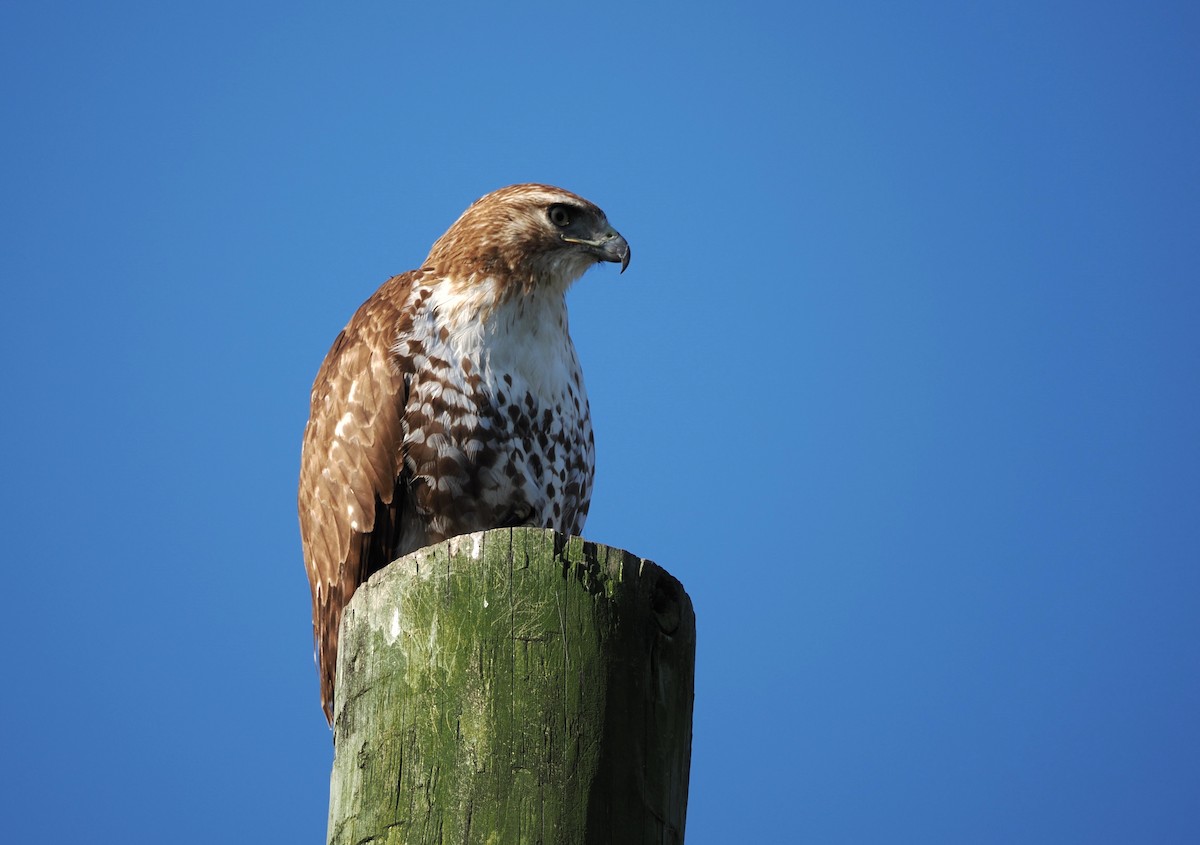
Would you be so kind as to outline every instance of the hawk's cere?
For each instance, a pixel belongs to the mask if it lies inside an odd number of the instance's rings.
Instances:
[[[398,556],[455,535],[498,527],[530,525],[579,534],[590,502],[594,462],[593,438],[582,375],[568,330],[565,291],[596,261],[629,263],[631,249],[598,207],[570,192],[545,185],[523,184],[497,190],[473,203],[434,245],[421,268],[390,278],[361,306],[335,340],[316,377],[303,441],[299,490],[299,513],[304,556],[312,593],[314,635],[323,707],[330,722],[339,625],[344,606],[360,582]]]

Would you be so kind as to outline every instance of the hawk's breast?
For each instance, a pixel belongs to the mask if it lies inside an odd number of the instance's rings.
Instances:
[[[589,504],[594,466],[594,446],[582,373],[567,328],[563,297],[531,295],[499,304],[486,315],[475,313],[441,289],[424,288],[414,291],[412,330],[394,346],[402,370],[410,374],[404,420],[404,460],[412,479],[413,505],[429,530],[428,542],[462,533],[507,525],[529,524],[574,534],[581,533]]]

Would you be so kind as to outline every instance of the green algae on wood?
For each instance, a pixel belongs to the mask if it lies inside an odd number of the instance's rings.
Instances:
[[[659,567],[625,552],[538,529],[520,528],[467,535],[408,555],[382,570],[355,592],[342,621],[335,699],[335,755],[330,794],[329,842],[339,845],[453,843],[539,843],[562,845],[593,843],[682,843],[684,834],[691,745],[695,626],[691,603],[679,582]]]

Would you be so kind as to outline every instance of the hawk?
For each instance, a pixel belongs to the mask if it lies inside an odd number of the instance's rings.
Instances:
[[[580,534],[588,511],[594,468],[594,444],[582,374],[568,330],[565,290],[596,262],[630,263],[630,247],[596,205],[568,191],[546,185],[524,184],[502,188],[475,201],[434,244],[421,268],[389,278],[359,309],[335,340],[314,381],[302,449],[298,502],[303,552],[312,594],[313,629],[323,709],[331,725],[339,626],[344,606],[360,583],[399,556],[456,535],[490,528],[529,525]]]

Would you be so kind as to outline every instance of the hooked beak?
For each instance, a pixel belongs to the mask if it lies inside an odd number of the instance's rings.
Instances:
[[[620,234],[610,227],[601,237],[593,240],[571,237],[565,235],[561,236],[563,241],[588,247],[591,252],[601,261],[617,263],[621,263],[621,274],[629,266],[631,251],[627,242]]]

